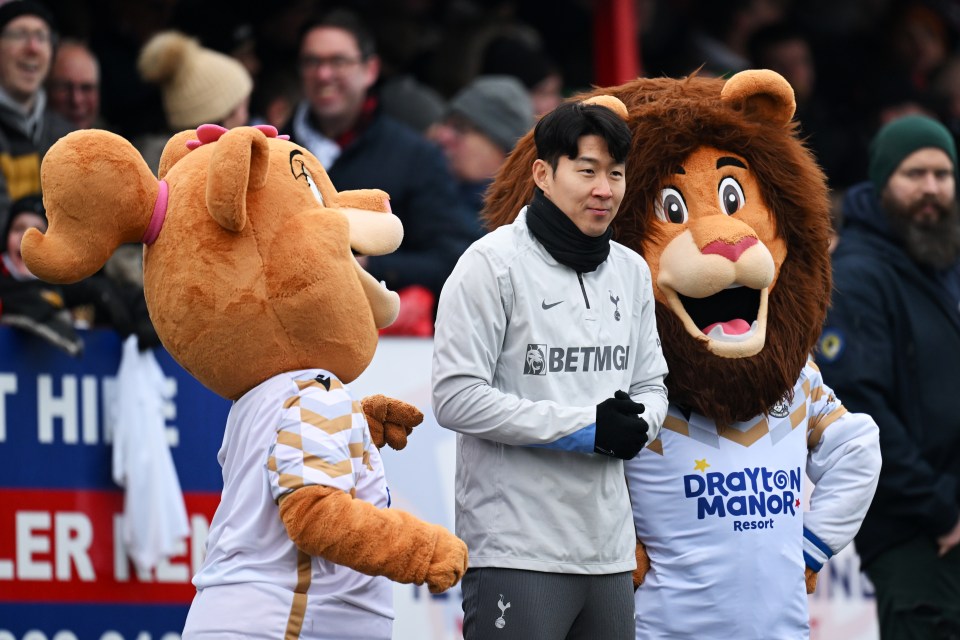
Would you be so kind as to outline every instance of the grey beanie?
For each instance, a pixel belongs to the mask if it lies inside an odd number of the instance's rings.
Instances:
[[[533,105],[528,91],[518,79],[504,75],[488,75],[478,77],[454,96],[449,105],[449,112],[462,114],[478,129],[506,151],[512,150],[517,140],[530,130],[534,123]]]

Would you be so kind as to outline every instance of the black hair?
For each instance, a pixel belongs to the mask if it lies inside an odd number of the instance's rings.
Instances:
[[[624,163],[630,148],[631,140],[631,133],[627,125],[619,115],[604,106],[573,101],[563,103],[541,118],[534,129],[534,141],[537,151],[537,157],[548,163],[555,171],[561,155],[575,160],[579,151],[579,142],[582,137],[596,134],[606,142],[610,154],[617,163]]]
[[[376,54],[376,42],[372,32],[359,15],[349,9],[337,8],[328,12],[316,15],[307,20],[300,30],[298,38],[298,49],[302,49],[304,39],[308,33],[315,29],[323,27],[340,29],[351,34],[356,42],[362,59],[367,60]]]

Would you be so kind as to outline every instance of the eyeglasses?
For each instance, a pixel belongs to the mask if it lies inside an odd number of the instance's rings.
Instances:
[[[301,70],[307,72],[313,72],[317,71],[323,67],[328,67],[334,72],[341,73],[365,60],[361,57],[333,56],[329,57],[307,56],[302,56],[299,62]]]
[[[0,38],[19,44],[24,44],[31,40],[43,45],[51,44],[53,40],[51,32],[43,30],[33,30],[18,29],[0,32]]]

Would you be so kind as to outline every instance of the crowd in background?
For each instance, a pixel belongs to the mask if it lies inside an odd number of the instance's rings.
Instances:
[[[38,22],[13,30],[4,17],[0,73],[0,228],[10,228],[12,201],[39,196],[39,174],[18,153],[38,158],[67,130],[92,127],[108,129],[132,141],[155,172],[163,145],[173,132],[203,124],[271,124],[320,157],[338,188],[384,188],[406,229],[405,243],[397,255],[363,260],[366,268],[402,294],[403,314],[391,332],[430,336],[437,293],[461,252],[483,232],[479,216],[484,190],[518,137],[565,96],[589,88],[594,81],[594,6],[589,0],[479,2],[475,0],[359,0],[352,2],[277,0],[267,7],[251,0],[44,0]],[[866,177],[867,143],[881,125],[909,112],[932,115],[960,136],[960,5],[939,0],[854,0],[847,2],[776,0],[636,0],[637,34],[644,76],[724,75],[755,66],[780,72],[794,87],[801,130],[825,171],[838,203],[844,190]],[[138,289],[139,247],[125,247],[102,275],[107,298],[128,300]],[[322,53],[343,44],[322,36],[324,15],[337,8],[348,9],[359,24],[340,56]],[[145,309],[134,294],[128,314],[101,312],[91,324],[110,324],[128,332],[140,325],[145,343],[151,343]],[[0,0],[0,15],[20,17],[11,7],[40,0]]]

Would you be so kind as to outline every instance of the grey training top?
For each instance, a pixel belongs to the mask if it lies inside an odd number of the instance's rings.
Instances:
[[[596,405],[621,389],[646,406],[643,416],[650,426],[648,443],[656,438],[667,410],[667,395],[663,380],[667,372],[657,333],[650,271],[644,260],[632,250],[612,241],[609,257],[596,271],[581,275],[554,260],[528,229],[524,209],[514,223],[501,227],[474,243],[463,255],[442,290],[437,317],[433,366],[433,404],[439,424],[457,432],[456,533],[468,544],[471,567],[496,567],[583,574],[606,574],[632,570],[635,566],[635,535],[622,461],[593,453]]]

